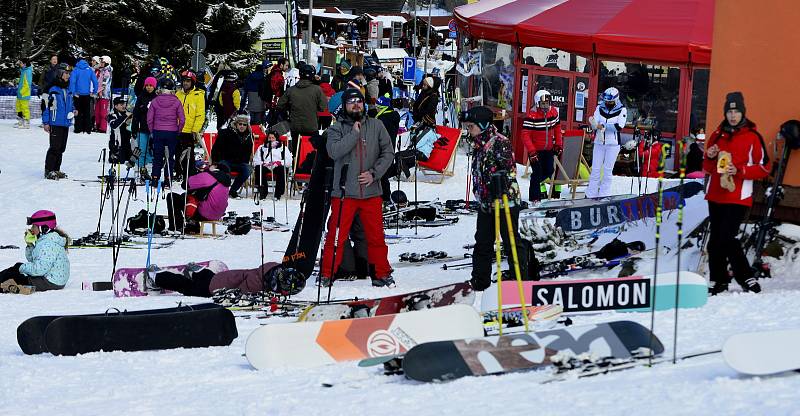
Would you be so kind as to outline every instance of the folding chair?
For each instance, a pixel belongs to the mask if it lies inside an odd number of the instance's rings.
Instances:
[[[554,172],[552,176],[548,181],[550,184],[548,191],[548,198],[552,197],[553,189],[555,185],[567,185],[571,190],[571,198],[574,199],[577,192],[577,187],[583,185],[588,184],[588,179],[582,179],[580,176],[580,167],[581,163],[588,165],[583,155],[583,150],[585,138],[583,130],[570,130],[565,133],[563,137],[563,151],[560,158],[554,156]]]
[[[298,183],[305,183],[309,182],[311,175],[310,173],[297,173],[297,168],[303,164],[310,153],[314,150],[310,140],[310,136],[299,136],[297,147],[294,158],[291,178],[292,176],[290,194],[292,196],[297,188]]]
[[[456,128],[441,126],[436,126],[436,133],[447,139],[447,144],[442,145],[437,141],[427,161],[417,161],[417,168],[425,175],[438,175],[438,180],[433,183],[442,183],[445,176],[453,176],[453,171],[457,152],[456,152],[461,136],[461,130]]]
[[[218,133],[211,133],[207,132],[203,133],[201,145],[205,154],[205,159],[209,164],[213,163],[211,157],[211,151],[215,142],[217,138]]]

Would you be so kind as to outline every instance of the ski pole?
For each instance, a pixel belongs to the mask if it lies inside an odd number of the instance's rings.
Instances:
[[[512,224],[512,218],[507,194],[502,195],[505,213],[505,217],[508,230],[510,244],[513,258],[515,275],[517,282],[523,316],[525,331],[529,332],[528,315],[528,311],[524,297],[524,292],[520,268],[520,264],[517,251],[516,244],[515,230]]]
[[[96,232],[99,239],[102,216],[104,207],[105,198],[104,200],[106,191],[105,188],[105,179],[106,171],[105,173],[106,157],[106,150],[105,148],[101,150],[102,168],[100,182],[100,197],[99,212],[98,223],[96,228]]]
[[[146,264],[146,269],[149,269],[151,258],[151,253],[152,241],[154,230],[155,225],[157,217],[156,215],[158,202],[162,187],[162,179],[160,176],[157,184],[156,197],[154,205],[153,219],[149,229],[148,238],[148,250]],[[151,216],[148,210],[148,218]]]
[[[177,227],[175,223],[176,217],[174,200],[173,203],[168,204],[169,208],[168,215],[170,219],[171,226],[173,234],[177,234]],[[164,146],[165,156],[166,171],[166,175],[168,179],[168,183],[171,184],[173,173],[170,167],[169,163],[170,155],[168,146]]]
[[[500,207],[500,199],[495,198],[494,203],[495,242],[496,272],[497,277],[498,313],[498,333],[502,336],[503,303],[502,292],[502,265],[501,246]]]
[[[656,208],[655,248],[654,269],[653,276],[652,289],[651,316],[649,344],[648,347],[652,351],[654,336],[653,332],[654,328],[654,322],[656,306],[658,263],[659,257],[660,229],[662,218],[663,194],[663,177],[666,159],[666,155],[670,146],[664,143],[658,165],[658,182],[657,186],[658,200]],[[652,353],[649,359],[649,365],[652,365]]]
[[[342,214],[345,196],[346,181],[349,164],[344,164],[341,169],[340,180],[339,186],[341,194],[340,196],[339,207],[337,215],[337,219],[334,237],[334,249],[332,259],[330,278],[330,283],[328,287],[327,300],[328,304],[330,301],[330,297],[333,284],[336,267],[336,259],[339,246],[339,237]]]
[[[677,222],[678,232],[678,240],[676,266],[676,279],[675,302],[675,309],[673,341],[673,364],[675,364],[677,359],[677,338],[679,311],[680,287],[681,261],[681,256],[683,233],[683,218],[685,202],[683,196],[683,189],[685,174],[686,155],[683,151],[680,156],[679,176],[680,180],[679,185],[679,202]]]
[[[126,219],[131,196],[136,194],[136,184],[134,178],[129,178],[130,184],[128,191],[128,195],[122,219]],[[114,249],[116,252],[114,255],[112,269],[112,281],[113,279],[113,273],[115,273],[120,251],[122,244],[122,238],[119,238],[116,244],[116,248]]]

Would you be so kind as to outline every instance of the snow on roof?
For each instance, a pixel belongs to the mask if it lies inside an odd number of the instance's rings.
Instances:
[[[389,28],[393,22],[407,23],[407,19],[402,16],[394,15],[377,15],[375,16],[367,14],[368,17],[373,21],[379,21],[383,23],[383,28]]]
[[[252,28],[255,27],[262,23],[264,24],[260,39],[264,39],[283,38],[285,35],[285,29],[286,21],[281,13],[274,11],[260,11],[255,14],[250,24]]]
[[[313,18],[325,18],[337,20],[347,20],[347,21],[356,19],[359,16],[350,14],[342,13],[332,13],[328,12],[324,9],[320,8],[321,9],[313,8]],[[301,8],[299,10],[301,15],[308,15],[308,9]]]
[[[381,62],[386,61],[391,61],[402,60],[402,58],[409,56],[404,49],[400,48],[382,48],[380,49],[376,49],[373,51],[375,55]]]

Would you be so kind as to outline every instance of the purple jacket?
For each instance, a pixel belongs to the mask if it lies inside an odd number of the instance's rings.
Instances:
[[[251,293],[263,291],[263,284],[262,271],[265,274],[280,263],[268,262],[261,266],[251,269],[246,269],[230,270],[217,273],[210,281],[209,288],[210,293],[214,293],[217,289],[231,289],[236,288],[245,293]]]
[[[202,172],[189,177],[188,183],[189,191],[215,186],[209,193],[207,198],[203,201],[198,201],[198,212],[204,219],[215,221],[220,219],[225,215],[228,204],[228,196],[229,188],[218,182],[209,172]]]
[[[150,103],[147,115],[147,124],[150,131],[163,131],[178,132],[182,131],[185,121],[185,117],[183,107],[181,102],[174,94],[158,94]]]

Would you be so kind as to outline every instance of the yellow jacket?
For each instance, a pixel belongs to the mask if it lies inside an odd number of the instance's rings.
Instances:
[[[205,92],[195,87],[187,93],[180,87],[175,95],[182,103],[186,121],[182,130],[183,133],[200,133],[205,122]]]

